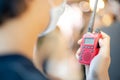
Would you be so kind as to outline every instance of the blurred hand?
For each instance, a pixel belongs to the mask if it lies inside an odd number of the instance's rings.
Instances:
[[[102,37],[103,38],[99,40],[100,48],[100,50],[97,56],[95,56],[93,60],[92,60],[90,65],[88,66],[89,65],[85,65],[86,69],[86,74],[87,80],[109,80],[109,76],[108,71],[110,64],[110,37],[106,34],[102,32],[101,31]],[[79,59],[78,53],[79,54],[80,53],[80,49],[79,48],[76,54],[77,59]],[[78,43],[79,45],[81,42],[81,40],[79,40]]]

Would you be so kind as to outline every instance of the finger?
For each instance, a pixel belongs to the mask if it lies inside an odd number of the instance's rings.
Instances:
[[[99,46],[102,47],[102,39],[99,39]]]
[[[101,32],[103,40],[105,38],[109,38],[107,39],[111,38],[106,34],[107,33]]]
[[[85,65],[85,70],[87,76],[89,72],[89,65]]]
[[[81,52],[80,47],[76,53],[76,58],[78,61],[80,53],[80,50]]]
[[[78,44],[81,44],[82,40],[81,38],[78,42]]]
[[[108,47],[110,46],[110,36],[103,32],[101,32],[102,36],[102,41],[100,38],[99,43],[100,44],[102,44],[99,46],[103,47],[101,46]]]

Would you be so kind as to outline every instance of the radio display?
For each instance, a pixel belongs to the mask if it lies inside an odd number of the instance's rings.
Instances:
[[[85,42],[83,43],[88,44],[94,44],[94,39],[92,38],[85,38]]]

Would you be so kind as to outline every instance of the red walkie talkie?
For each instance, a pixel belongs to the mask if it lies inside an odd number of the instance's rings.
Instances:
[[[91,33],[93,32],[93,28],[95,17],[97,6],[98,0],[96,0],[95,7],[94,5],[94,10],[91,17],[88,28],[88,33],[84,34],[82,38],[82,41],[80,45],[79,61],[81,64],[86,65],[90,65],[91,60],[98,54],[100,46],[99,48],[99,40],[102,36],[100,32],[101,31],[96,31],[95,33]]]

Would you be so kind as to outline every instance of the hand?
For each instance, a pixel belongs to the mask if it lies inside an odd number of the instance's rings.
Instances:
[[[100,50],[97,56],[95,56],[93,60],[92,60],[90,65],[88,66],[89,65],[85,65],[86,69],[86,74],[87,80],[109,80],[109,76],[108,71],[110,64],[110,37],[106,34],[102,32],[101,31],[102,37],[103,38],[99,40],[100,48]],[[78,53],[79,54],[80,53],[80,49],[79,48],[76,54],[77,59],[79,59]],[[81,42],[81,40],[77,42],[80,44]]]

